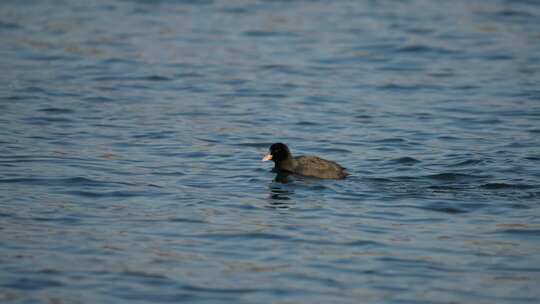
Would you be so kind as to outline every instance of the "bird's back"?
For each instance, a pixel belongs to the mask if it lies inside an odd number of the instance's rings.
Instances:
[[[348,175],[344,168],[335,162],[323,159],[316,156],[298,156],[295,160],[296,165],[294,169],[294,173],[306,176],[310,176],[314,177],[330,179],[340,179],[344,178]]]

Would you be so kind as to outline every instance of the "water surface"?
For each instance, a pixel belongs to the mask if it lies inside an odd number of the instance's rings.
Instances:
[[[7,303],[179,303],[537,303],[540,297],[540,153],[540,6],[534,1],[111,1],[1,1],[0,6],[0,268],[0,301]],[[340,162],[352,175],[341,181],[295,177],[276,180],[269,164],[259,162],[271,142],[287,142],[294,154],[314,154]]]

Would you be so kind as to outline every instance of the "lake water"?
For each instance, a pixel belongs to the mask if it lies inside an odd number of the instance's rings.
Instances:
[[[540,301],[540,3],[536,1],[129,1],[79,1],[0,1],[0,302],[8,303],[533,303]],[[271,143],[286,142],[295,155],[312,154],[340,162],[352,175],[343,181],[295,177],[277,181],[269,163],[260,162]]]

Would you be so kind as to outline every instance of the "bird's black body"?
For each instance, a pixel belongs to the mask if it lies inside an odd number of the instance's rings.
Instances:
[[[270,153],[262,160],[272,160],[275,164],[275,170],[279,172],[286,172],[299,175],[327,179],[344,179],[348,174],[344,168],[335,162],[323,159],[316,156],[305,156],[293,157],[290,151],[286,145],[282,143],[276,143],[270,146]]]

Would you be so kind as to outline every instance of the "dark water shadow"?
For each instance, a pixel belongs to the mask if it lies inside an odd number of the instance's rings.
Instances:
[[[290,209],[292,204],[291,195],[294,194],[294,190],[290,187],[293,180],[290,174],[278,172],[272,181],[269,186],[269,197],[270,199],[268,207],[274,209]]]
[[[274,177],[273,182],[276,183],[287,184],[293,181],[291,174],[282,172],[277,172],[276,176]]]

